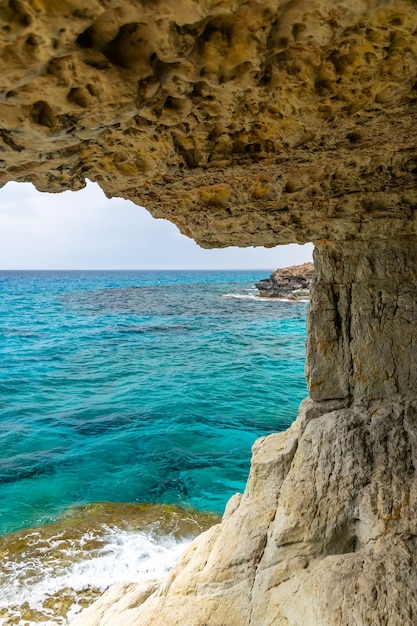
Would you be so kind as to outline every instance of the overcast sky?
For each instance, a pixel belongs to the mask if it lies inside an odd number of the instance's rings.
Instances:
[[[97,184],[89,183],[83,191],[55,194],[39,193],[31,184],[8,183],[0,192],[0,269],[239,269],[269,269],[311,261],[312,249],[311,244],[282,246],[273,249],[255,248],[231,248],[215,250],[203,250],[193,241],[182,235],[174,225],[165,220],[156,220],[144,209],[128,201],[117,199],[108,200]]]

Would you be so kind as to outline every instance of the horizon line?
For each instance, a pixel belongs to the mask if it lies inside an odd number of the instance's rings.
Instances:
[[[266,270],[269,271],[271,267],[248,267],[216,268],[210,267],[212,268],[0,268],[0,272],[44,272],[53,271],[62,272],[66,271],[99,272],[112,271],[116,272],[121,271],[187,271],[260,271]],[[279,269],[275,267],[272,269]]]

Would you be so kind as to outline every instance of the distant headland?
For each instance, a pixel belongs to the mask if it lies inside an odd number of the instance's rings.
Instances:
[[[259,291],[259,296],[265,298],[281,298],[295,300],[304,299],[309,297],[311,283],[314,273],[314,264],[311,262],[300,265],[277,269],[272,272],[269,278],[262,279],[256,283],[256,287]]]

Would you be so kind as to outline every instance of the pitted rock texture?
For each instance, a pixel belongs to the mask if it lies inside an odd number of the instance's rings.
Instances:
[[[82,188],[86,177],[99,183],[109,196],[122,196],[148,208],[155,216],[168,218],[205,247],[236,245],[272,245],[328,238],[342,240],[416,233],[417,125],[417,5],[411,0],[292,0],[90,0],[4,0],[0,6],[0,184],[10,180],[33,182],[42,191]]]

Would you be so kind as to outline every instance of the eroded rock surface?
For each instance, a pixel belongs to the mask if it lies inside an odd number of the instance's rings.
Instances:
[[[172,221],[204,247],[316,242],[316,273],[311,295],[307,367],[310,397],[290,431],[257,442],[246,492],[231,499],[222,522],[196,540],[167,580],[157,588],[118,587],[106,597],[79,618],[78,624],[162,626],[311,626],[411,626],[417,622],[416,504],[417,388],[416,344],[417,242],[417,4],[410,0],[93,0],[4,0],[0,5],[0,185],[10,180],[33,182],[40,190],[79,189],[87,177],[99,183],[109,196],[123,196]]]
[[[367,242],[351,242],[343,246],[333,242],[324,242],[319,245],[315,258],[316,274],[314,293],[310,308],[307,356],[307,376],[310,396],[317,401],[339,400],[345,404],[379,400],[384,398],[404,400],[417,397],[417,261],[416,237],[399,239],[371,240]]]
[[[173,572],[166,584],[143,604],[135,601],[132,590],[128,610],[123,610],[127,598],[123,593],[114,601],[114,593],[86,610],[74,626],[114,626],[118,624],[156,626],[203,625],[251,626],[284,624],[301,626],[366,625],[412,626],[417,620],[416,532],[417,492],[414,467],[417,461],[417,403],[405,406],[376,404],[369,410],[338,410],[309,420],[308,402],[289,432],[270,436],[255,446],[251,473],[245,494],[232,500],[223,522],[197,539]],[[107,618],[106,607],[118,615],[120,622]]]
[[[122,196],[147,207],[156,216],[171,219],[203,246],[258,245],[313,241],[323,238],[342,239],[415,233],[417,158],[416,144],[417,6],[412,0],[296,0],[292,2],[280,0],[90,0],[4,0],[0,7],[0,184],[9,180],[30,181],[44,191],[82,188],[86,177],[99,183],[108,195]]]

